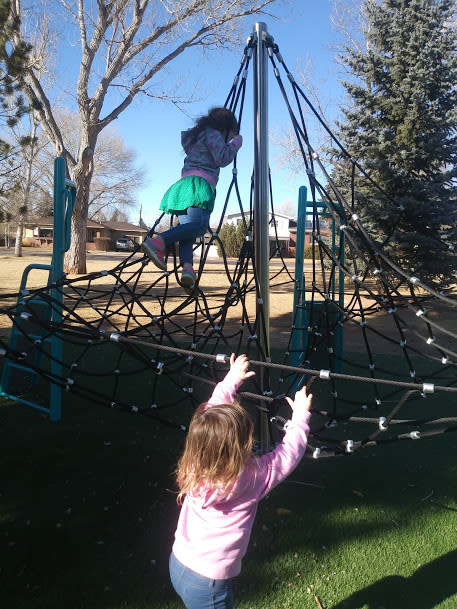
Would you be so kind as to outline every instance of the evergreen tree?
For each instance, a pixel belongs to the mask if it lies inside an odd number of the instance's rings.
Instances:
[[[364,50],[345,47],[341,58],[353,78],[343,83],[351,99],[351,104],[343,109],[345,121],[338,124],[338,137],[349,153],[381,188],[377,189],[356,170],[354,197],[349,188],[350,164],[339,151],[334,154],[342,161],[333,174],[334,181],[352,200],[354,209],[373,238],[384,245],[384,251],[407,272],[429,282],[436,282],[442,289],[455,281],[455,253],[453,249],[457,235],[457,87],[457,36],[453,20],[456,14],[456,0],[364,0],[366,21]]]
[[[236,235],[236,226],[230,222],[223,224],[218,234],[219,239],[223,247],[223,251],[218,241],[217,243],[217,249],[219,257],[222,257],[225,252],[225,256],[229,257],[238,256],[239,249],[237,252]]]
[[[218,235],[219,239],[223,246],[223,252],[219,242],[217,242],[217,249],[219,257],[223,257],[223,253],[228,257],[238,258],[240,255],[246,240],[247,231],[244,223],[240,222],[236,227],[235,224],[229,222],[222,225]]]
[[[242,249],[245,244],[246,240],[247,230],[245,224],[242,222],[240,222],[237,227],[235,233],[235,241],[236,251],[233,255],[236,257],[239,257]]]
[[[31,47],[22,40],[19,35],[20,25],[20,18],[15,12],[9,0],[0,0],[0,128],[4,131],[14,126],[29,109],[21,90],[24,84],[24,77]],[[13,145],[4,138],[0,138],[0,194],[15,186],[15,180],[14,171],[18,162],[17,155],[22,147],[31,145],[30,138],[25,137],[18,143]]]

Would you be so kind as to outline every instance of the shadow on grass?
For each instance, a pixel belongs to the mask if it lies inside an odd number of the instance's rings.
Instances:
[[[152,421],[86,404],[66,405],[64,421],[52,424],[36,412],[10,402],[0,407],[0,606],[30,609],[66,607],[73,609],[132,608],[165,608],[174,596],[168,581],[167,563],[178,513],[173,487],[172,473],[183,434],[164,430]]]
[[[457,550],[450,552],[427,564],[422,566],[409,577],[404,577],[392,575],[381,579],[375,583],[355,593],[336,605],[333,605],[331,609],[358,609],[362,608],[373,609],[399,609],[431,609],[457,593],[457,582],[455,575],[457,568]]]
[[[63,421],[52,425],[35,411],[10,403],[0,406],[0,606],[22,609],[52,609],[63,606],[69,609],[177,609],[181,606],[168,581],[168,558],[178,514],[173,487],[173,469],[186,434],[168,429],[149,419],[80,402],[65,405]],[[317,581],[323,566],[330,572],[333,552],[355,540],[377,551],[377,539],[408,527],[413,512],[417,531],[430,514],[442,509],[454,519],[456,465],[449,455],[455,454],[455,438],[450,434],[438,441],[399,443],[383,450],[371,450],[338,459],[305,460],[287,482],[277,488],[260,506],[244,568],[234,591],[240,606],[272,609],[285,588],[298,598],[290,603],[282,596],[277,607],[315,608],[314,598],[305,591],[309,581]],[[434,555],[452,550],[452,543],[437,528]],[[323,585],[322,598],[341,599],[357,586],[357,578],[346,583],[338,598]],[[390,565],[376,565],[367,582],[391,573]],[[424,608],[418,603],[423,595],[418,587],[412,604],[392,605],[392,609]],[[425,560],[423,551],[408,567],[408,573]],[[402,552],[402,538],[393,537],[393,551]],[[445,565],[452,582],[455,554]],[[342,565],[349,555],[335,555]],[[434,490],[431,500],[424,500]],[[277,509],[287,510],[282,516]]]

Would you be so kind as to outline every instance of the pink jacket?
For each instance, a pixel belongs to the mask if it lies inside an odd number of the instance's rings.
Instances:
[[[210,490],[204,495],[186,495],[182,506],[176,531],[173,552],[178,560],[187,567],[198,573],[211,579],[228,579],[240,574],[242,561],[247,549],[258,503],[268,492],[286,478],[298,464],[306,450],[310,413],[306,411],[298,412],[296,408],[291,419],[287,424],[284,437],[281,443],[272,451],[252,460],[242,473],[228,497],[221,499],[217,490]],[[209,406],[233,402],[236,391],[241,383],[238,378],[233,378],[230,373],[217,385],[209,402]]]

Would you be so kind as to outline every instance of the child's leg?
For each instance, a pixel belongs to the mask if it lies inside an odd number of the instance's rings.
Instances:
[[[163,270],[166,270],[165,258],[165,247],[179,241],[179,255],[180,261],[183,267],[183,272],[182,281],[185,288],[193,288],[195,281],[195,273],[192,268],[193,256],[193,244],[196,237],[204,234],[207,230],[210,217],[210,212],[204,209],[193,207],[188,207],[186,212],[178,215],[180,224],[175,226],[155,237],[148,238],[142,245],[142,249],[156,265]]]
[[[204,235],[208,227],[210,216],[210,211],[196,207],[188,207],[185,214],[179,214],[179,226],[174,227],[168,231],[160,234],[168,246],[170,238],[174,242],[179,241],[179,257],[182,265],[186,263],[192,264],[193,260],[192,252],[194,241],[197,236]]]
[[[204,235],[208,227],[210,215],[208,211],[200,208],[190,207],[185,215],[180,215],[179,219],[184,228],[192,231],[190,238],[181,238],[179,245],[179,257],[183,268],[181,278],[181,282],[185,290],[190,294],[195,285],[196,275],[193,266],[193,246],[195,237]]]
[[[142,250],[151,260],[156,266],[162,270],[166,270],[165,251],[165,244],[163,240],[160,235],[149,237],[140,245]]]

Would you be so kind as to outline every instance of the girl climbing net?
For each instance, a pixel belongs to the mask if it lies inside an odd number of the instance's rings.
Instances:
[[[169,188],[161,200],[160,209],[169,214],[177,214],[180,224],[158,235],[149,237],[142,243],[142,250],[159,269],[166,270],[166,247],[179,241],[179,256],[182,267],[181,283],[186,290],[191,291],[195,286],[196,276],[193,266],[193,257],[192,250],[195,237],[204,235],[208,227],[210,215],[214,207],[216,191],[220,168],[231,164],[242,144],[242,136],[238,134],[238,123],[233,113],[224,107],[218,107],[210,110],[208,114],[198,119],[194,127],[181,133],[181,142],[186,154],[180,179]]]
[[[178,500],[182,505],[170,560],[170,573],[172,584],[188,609],[233,609],[232,579],[240,573],[242,559],[246,552],[258,504],[262,498],[292,472],[304,454],[307,443],[312,396],[307,394],[305,386],[295,394],[295,399],[286,398],[293,411],[292,418],[285,426],[285,434],[282,441],[274,450],[259,457],[253,454],[253,423],[248,413],[235,400],[235,393],[244,381],[252,376],[246,355],[237,356],[231,354],[229,373],[216,387],[209,401],[200,405],[195,412],[189,427],[184,450],[178,464],[177,481],[179,489]]]

